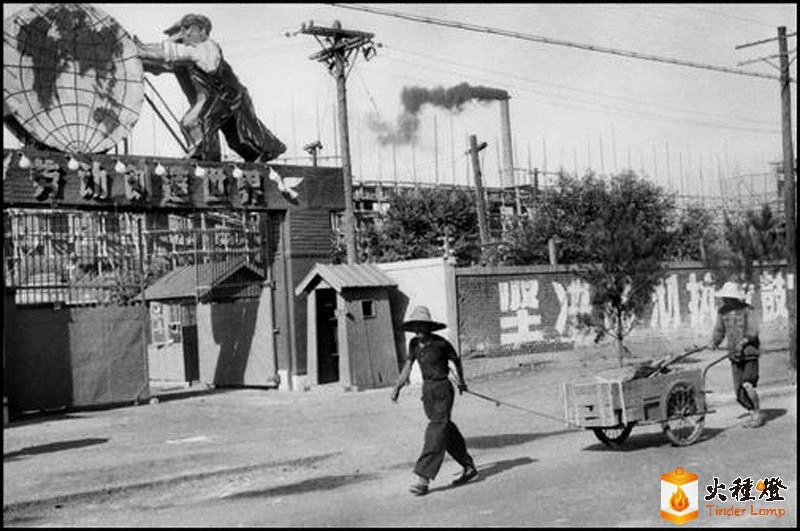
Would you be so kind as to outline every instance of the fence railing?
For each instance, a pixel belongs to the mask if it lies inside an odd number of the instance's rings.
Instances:
[[[5,286],[15,290],[17,305],[48,304],[85,305],[134,303],[142,300],[139,295],[145,287],[164,275],[180,267],[239,260],[265,271],[261,213],[237,213],[232,215],[201,213],[179,215],[63,210],[8,209],[4,211],[4,268]]]

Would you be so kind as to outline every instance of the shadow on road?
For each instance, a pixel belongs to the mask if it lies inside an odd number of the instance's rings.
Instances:
[[[508,459],[486,464],[479,464],[477,466],[479,473],[478,477],[465,485],[467,485],[481,482],[492,476],[503,473],[511,469],[521,466],[527,465],[538,461],[529,457],[521,457],[523,458]],[[458,487],[449,484],[433,488],[429,491],[432,492],[447,490]]]
[[[764,423],[766,424],[783,416],[787,414],[787,410],[783,408],[770,408],[766,409],[761,409],[761,413],[763,417]]]
[[[582,450],[589,451],[618,452],[627,452],[671,445],[671,443],[665,434],[661,432],[654,432],[637,435],[632,435],[618,447],[611,447],[599,442],[590,446],[586,447]],[[698,440],[691,445],[697,445],[702,444],[714,438],[726,430],[723,428],[705,428]]]
[[[41,454],[79,448],[105,443],[110,439],[106,438],[86,438],[76,440],[62,441],[40,445],[27,447],[20,450],[4,454],[3,461],[17,459],[25,456]]]
[[[82,415],[61,411],[49,411],[47,412],[41,412],[29,413],[12,419],[8,425],[4,426],[4,429],[10,429],[42,423],[63,420],[80,419],[86,417]]]
[[[538,433],[518,433],[471,437],[466,438],[467,448],[486,449],[498,448],[515,445],[524,444],[541,438],[573,432],[573,430],[559,430],[561,431]]]
[[[378,476],[374,474],[349,474],[345,475],[332,475],[313,478],[294,483],[264,489],[245,491],[232,494],[224,497],[227,499],[233,499],[266,497],[285,496],[305,493],[314,491],[331,490],[348,485],[370,480],[374,479]]]

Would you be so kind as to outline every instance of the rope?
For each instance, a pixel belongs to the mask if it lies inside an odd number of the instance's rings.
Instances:
[[[479,393],[467,389],[465,392],[482,399],[492,402],[498,407],[502,405],[522,411],[548,419],[557,421],[577,429],[584,429],[585,427],[567,420],[542,413],[537,411],[504,401]],[[709,347],[705,346],[695,347],[681,354],[674,358],[666,357],[657,364],[653,371],[656,372],[662,367],[675,362],[690,355],[704,350]],[[454,385],[458,385],[457,380],[450,379]],[[453,375],[452,367],[449,372]],[[726,356],[719,360],[725,359]]]
[[[584,427],[574,423],[570,422],[563,418],[556,417],[549,415],[527,408],[501,400],[479,393],[466,389],[464,392],[485,400],[492,402],[498,407],[502,405],[522,411],[564,424],[579,429],[583,429]],[[452,383],[457,386],[459,383],[451,378]],[[453,373],[452,367],[450,370],[451,374]]]

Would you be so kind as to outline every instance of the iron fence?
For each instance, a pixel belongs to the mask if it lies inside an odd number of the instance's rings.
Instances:
[[[197,292],[205,288],[201,284],[218,278],[235,261],[247,264],[266,275],[269,250],[265,242],[270,229],[267,214],[247,212],[226,213],[210,212],[193,212],[184,214],[59,210],[8,209],[4,211],[4,268],[5,286],[15,289],[17,304],[93,305],[138,303],[143,299],[140,295],[147,286],[182,267],[204,265],[210,276],[194,273]]]

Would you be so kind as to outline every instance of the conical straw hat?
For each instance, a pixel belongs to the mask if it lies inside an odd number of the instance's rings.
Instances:
[[[741,300],[745,300],[745,296],[743,291],[737,283],[732,281],[727,281],[723,286],[716,294],[716,297],[721,298],[729,298]]]
[[[430,331],[439,330],[447,327],[445,324],[432,320],[429,309],[425,306],[417,306],[414,309],[408,319],[403,324],[403,330],[415,332],[425,330]]]

